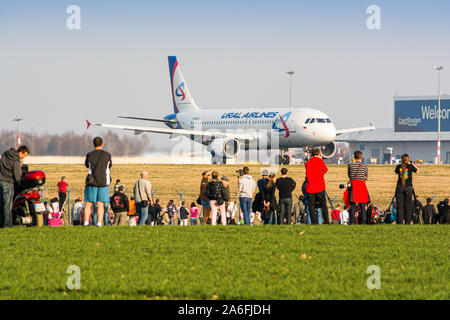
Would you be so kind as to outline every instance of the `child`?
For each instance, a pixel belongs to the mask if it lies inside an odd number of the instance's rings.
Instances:
[[[183,201],[182,200],[181,205],[179,210],[180,214],[180,225],[185,226],[189,225],[188,224],[189,212],[185,206],[185,202]]]
[[[191,225],[195,225],[197,224],[197,220],[199,212],[199,209],[194,202],[191,203],[190,214],[190,223]]]
[[[61,214],[59,211],[59,202],[58,198],[55,198],[51,200],[50,205],[51,212],[48,215],[48,225],[51,226],[62,226],[63,224],[63,222],[61,218]]]
[[[344,225],[346,225],[348,224],[349,216],[348,212],[348,208],[345,204],[344,208],[345,209],[341,211],[340,216],[340,223]]]
[[[331,215],[332,220],[331,224],[340,224],[340,216],[341,210],[340,212],[341,205],[339,204],[338,203],[334,210],[332,210]]]

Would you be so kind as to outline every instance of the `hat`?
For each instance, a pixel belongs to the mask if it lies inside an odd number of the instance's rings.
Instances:
[[[263,169],[261,174],[262,176],[269,175],[269,171],[267,169]]]
[[[226,181],[230,181],[230,179],[226,176],[224,176],[220,179]]]

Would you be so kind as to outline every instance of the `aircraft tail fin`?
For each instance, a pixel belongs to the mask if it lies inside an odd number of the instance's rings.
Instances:
[[[170,75],[172,96],[173,102],[174,111],[175,113],[191,111],[198,111],[199,109],[196,104],[190,93],[180,67],[176,56],[169,56],[168,58]]]

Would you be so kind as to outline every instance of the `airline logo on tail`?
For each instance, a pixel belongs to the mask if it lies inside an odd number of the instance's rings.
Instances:
[[[184,101],[185,97],[184,89],[185,85],[185,84],[183,81],[177,88],[175,91],[175,95],[178,97],[182,97],[181,100],[182,101]]]

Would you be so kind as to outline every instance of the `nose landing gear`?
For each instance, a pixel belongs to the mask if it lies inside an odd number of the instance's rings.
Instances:
[[[275,164],[280,165],[278,164],[289,165],[291,160],[291,159],[289,155],[288,155],[284,153],[288,151],[287,149],[281,149],[281,155],[277,155],[275,158]]]

